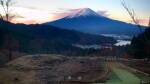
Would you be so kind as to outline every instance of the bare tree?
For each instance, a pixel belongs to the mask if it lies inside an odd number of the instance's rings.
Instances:
[[[14,4],[12,0],[0,0],[0,4],[2,11],[2,13],[0,13],[0,19],[10,22],[11,20],[14,16],[11,12],[11,8],[13,4]],[[8,31],[7,35],[9,36],[5,39],[9,39],[4,42],[9,44],[7,45],[6,49],[8,49],[8,56],[9,60],[12,60],[12,54],[13,52],[12,47],[13,43],[12,45],[13,41],[13,37],[11,37],[11,35]],[[6,52],[6,54],[7,54],[7,53]]]
[[[141,33],[143,32],[142,29],[143,28],[140,24],[136,16],[134,9],[131,9],[129,6],[129,4],[128,6],[124,0],[121,0],[121,3],[122,5],[128,13],[132,20],[138,27],[140,29]],[[143,34],[143,39],[144,37],[145,43],[148,45],[144,47],[146,47],[147,55],[148,60],[150,60],[149,57],[150,59],[149,55],[150,47],[149,49],[150,43],[149,45],[149,40],[146,35],[147,34]],[[150,28],[150,17],[149,20],[148,27],[146,28]]]
[[[128,6],[124,0],[121,0],[121,3],[122,5],[128,13],[132,20],[139,28],[142,33],[142,29],[140,28],[142,28],[136,16],[134,9],[130,8],[129,5]]]
[[[0,18],[4,20],[9,21],[15,16],[11,14],[11,7],[14,3],[13,4],[12,0],[0,0],[0,4],[3,10],[4,14],[0,14]]]
[[[137,17],[136,18],[136,14],[134,10],[135,9],[130,8],[129,5],[128,6],[124,0],[121,0],[121,3],[122,5],[128,13],[132,20],[138,27],[141,33],[143,32],[143,28],[140,24]],[[144,35],[144,39],[147,41],[148,41],[147,37],[145,36],[147,35]],[[150,23],[149,24],[150,26]]]
[[[150,28],[150,18],[149,16],[148,28]]]
[[[1,13],[0,15],[0,19],[4,20],[3,19],[3,17]]]

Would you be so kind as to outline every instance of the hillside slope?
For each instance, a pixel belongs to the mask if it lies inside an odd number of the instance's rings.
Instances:
[[[71,45],[76,44],[87,45],[91,45],[95,44],[100,45],[104,43],[114,44],[116,41],[112,38],[102,36],[98,35],[93,35],[79,32],[70,30],[62,29],[57,28],[52,26],[40,25],[37,24],[33,25],[17,24],[7,23],[9,22],[0,21],[3,24],[0,24],[0,44],[1,49],[10,49],[11,47],[11,50],[30,53],[67,53],[67,52],[71,53],[74,51],[81,51],[81,49],[73,46]]]

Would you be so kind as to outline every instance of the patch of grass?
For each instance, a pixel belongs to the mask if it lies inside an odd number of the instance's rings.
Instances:
[[[112,77],[107,81],[111,83],[112,82],[116,82],[114,83],[121,82],[123,81],[116,75],[114,71],[113,72],[112,70],[111,75],[110,77]]]

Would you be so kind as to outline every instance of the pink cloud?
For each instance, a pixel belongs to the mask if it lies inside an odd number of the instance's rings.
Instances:
[[[138,19],[137,21],[140,23],[147,23],[148,25],[149,19]]]
[[[65,17],[69,15],[69,13],[65,12],[67,13],[63,12],[65,13],[57,13],[53,14],[53,19],[57,20],[58,19]]]
[[[63,8],[60,9],[54,13],[53,12],[53,17],[55,20],[65,17],[78,11],[82,9],[61,9]]]
[[[13,18],[11,22],[15,23],[19,23],[30,24],[35,24],[39,23],[35,20],[23,18],[14,18],[14,20]]]
[[[109,16],[108,11],[104,11],[106,10],[102,11],[101,10],[96,12],[99,13],[97,14],[108,17]]]
[[[142,25],[148,26],[149,22],[149,18],[145,19],[137,19],[137,22]],[[132,21],[130,20],[130,22],[134,22]]]

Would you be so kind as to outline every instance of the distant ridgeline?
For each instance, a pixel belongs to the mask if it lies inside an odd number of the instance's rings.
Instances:
[[[85,55],[85,53],[90,54],[88,53],[98,52],[98,49],[97,51],[94,49],[84,49],[77,47],[71,45],[77,44],[82,45],[100,45],[105,43],[112,44],[116,43],[116,39],[115,41],[113,38],[97,35],[93,35],[79,32],[71,30],[61,29],[48,25],[37,24],[31,25],[19,24],[15,24],[7,22],[0,20],[0,46],[1,50],[5,50],[16,51],[34,54],[37,53],[47,53],[56,54],[75,55]]]
[[[136,37],[133,38],[132,41],[131,45],[128,52],[130,55],[134,56],[134,58],[138,58],[142,59],[145,58],[149,58],[150,60],[150,28],[147,28],[144,33],[141,34]]]

